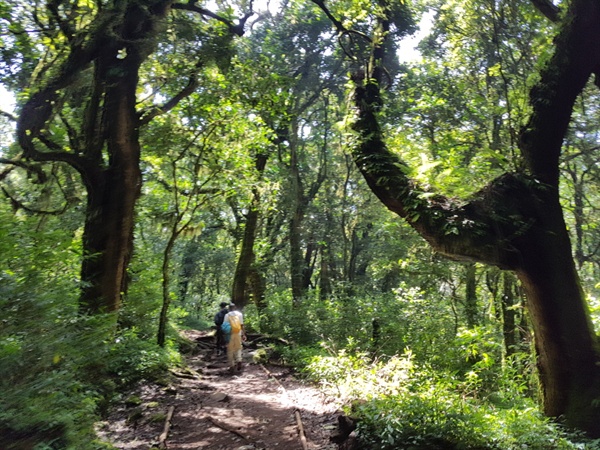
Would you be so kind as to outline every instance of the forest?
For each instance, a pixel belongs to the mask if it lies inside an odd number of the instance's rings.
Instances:
[[[600,3],[596,0],[212,0],[0,0],[0,85],[6,96],[0,114],[0,449],[117,449],[98,435],[97,426],[139,383],[152,383],[185,366],[189,329],[209,333],[220,302],[234,303],[244,312],[246,332],[270,338],[266,352],[343,404],[343,412],[355,422],[359,449],[600,449],[600,227]]]

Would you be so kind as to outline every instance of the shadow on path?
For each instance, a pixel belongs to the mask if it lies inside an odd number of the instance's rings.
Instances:
[[[118,449],[143,450],[158,448],[161,442],[170,450],[198,449],[219,450],[283,449],[288,450],[303,450],[303,445],[312,450],[335,450],[337,446],[329,442],[329,438],[336,428],[338,407],[334,400],[326,398],[319,390],[294,378],[290,369],[269,366],[268,371],[259,365],[251,363],[252,355],[249,351],[244,352],[245,363],[241,372],[230,375],[227,369],[227,362],[224,356],[215,357],[210,350],[201,350],[196,354],[187,358],[190,371],[175,374],[173,383],[168,386],[142,386],[134,396],[141,400],[124,405],[99,426],[100,434],[115,445]],[[167,412],[173,406],[173,413],[166,439],[160,440],[160,435],[164,436]],[[305,438],[302,443],[297,410]]]

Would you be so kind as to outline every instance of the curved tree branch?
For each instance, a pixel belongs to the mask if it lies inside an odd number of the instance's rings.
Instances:
[[[9,199],[14,210],[22,209],[23,210],[30,213],[46,215],[53,215],[55,216],[63,214],[67,209],[69,205],[68,202],[59,210],[48,211],[46,210],[41,210],[27,206],[21,201],[20,201],[13,196],[2,186],[1,189],[5,196]]]
[[[359,135],[358,143],[353,152],[355,162],[372,190],[386,207],[402,217],[430,243],[435,250],[452,258],[473,260],[516,270],[521,263],[518,248],[525,245],[526,235],[535,226],[539,211],[539,199],[558,187],[558,159],[575,99],[600,61],[600,48],[593,43],[600,41],[600,6],[594,0],[575,0],[571,5],[567,21],[556,41],[556,51],[548,66],[542,71],[540,80],[531,91],[532,116],[522,133],[522,150],[529,174],[506,174],[490,182],[488,186],[463,203],[425,191],[408,177],[408,168],[404,162],[387,148],[379,122],[378,114],[382,104],[380,86],[383,79],[384,40],[389,30],[389,21],[381,17],[378,32],[384,38],[374,46],[370,66],[366,74],[357,73],[352,77],[355,84],[354,103],[358,114],[353,127]]]
[[[14,167],[19,167],[33,173],[37,176],[37,183],[43,183],[47,181],[47,176],[45,172],[38,165],[32,164],[22,160],[20,154],[17,158],[13,159],[0,158],[0,164],[10,165]],[[8,175],[9,171],[4,171],[0,173],[0,180],[4,179]]]
[[[531,0],[531,2],[546,18],[555,23],[559,22],[560,8],[553,4],[551,0]]]
[[[371,38],[363,33],[353,30],[348,29],[343,25],[341,21],[336,18],[326,6],[324,0],[313,0],[311,1],[319,7],[333,24],[338,32],[338,41],[343,51],[350,59],[355,60],[356,58],[352,51],[343,40],[344,37],[348,38],[351,45],[353,42],[353,36],[357,36],[366,41],[371,43]]]
[[[221,22],[227,26],[230,32],[238,36],[243,36],[244,32],[245,23],[254,13],[250,7],[250,11],[246,13],[239,19],[237,25],[232,21],[209,10],[196,5],[196,0],[191,0],[187,3],[175,3],[172,5],[172,9],[182,10],[194,12],[206,17],[209,17]]]
[[[520,147],[526,162],[527,168],[535,178],[553,187],[558,188],[559,168],[558,161],[561,153],[563,141],[568,128],[574,103],[593,73],[599,73],[600,67],[600,3],[592,0],[575,0],[570,5],[565,17],[563,27],[555,41],[555,51],[552,57],[541,71],[539,80],[530,92],[530,102],[532,113],[527,123],[521,132]]]
[[[198,72],[204,65],[202,61],[199,61],[195,64],[194,71],[190,76],[188,82],[184,88],[169,100],[160,106],[155,106],[147,110],[140,113],[140,125],[147,125],[152,119],[169,111],[179,104],[184,99],[193,93],[198,86]]]

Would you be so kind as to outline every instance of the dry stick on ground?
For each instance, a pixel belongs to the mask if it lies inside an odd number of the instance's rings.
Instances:
[[[244,439],[249,442],[253,442],[253,440],[239,431],[232,427],[211,417],[207,417],[208,420],[216,426],[224,430],[232,433]]]
[[[303,450],[308,450],[308,446],[300,414],[297,408],[295,411],[295,416],[298,428],[299,436],[302,444]],[[278,385],[282,388],[283,392],[287,394],[287,390],[275,376],[263,365],[259,364],[262,369],[264,370],[268,377],[269,377],[276,381]]]
[[[304,430],[299,411],[296,408],[295,413],[295,415],[298,427],[300,439],[302,444],[303,450],[308,450],[308,447],[306,437],[304,433]]]
[[[170,427],[172,418],[174,411],[174,406],[170,406],[167,414],[165,422],[163,431],[160,436],[159,439],[159,448],[162,449],[166,449],[166,441]]]
[[[277,378],[262,364],[259,364],[259,365],[265,372],[269,378],[271,378],[276,381],[279,386],[280,387],[281,387],[283,391],[287,393],[287,392],[285,388]]]

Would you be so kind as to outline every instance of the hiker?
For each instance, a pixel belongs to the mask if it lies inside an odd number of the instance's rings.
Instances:
[[[229,304],[229,312],[225,315],[224,324],[227,323],[231,328],[231,332],[228,345],[227,346],[227,354],[229,366],[229,370],[232,374],[236,370],[240,371],[242,368],[242,342],[246,340],[246,337],[243,322],[243,315],[234,304]]]
[[[225,350],[227,342],[226,337],[222,329],[222,325],[226,314],[229,312],[227,302],[221,302],[219,306],[220,308],[219,312],[216,313],[214,317],[214,322],[216,326],[216,351],[217,355],[221,355],[225,354]]]

